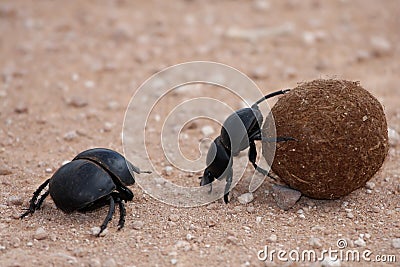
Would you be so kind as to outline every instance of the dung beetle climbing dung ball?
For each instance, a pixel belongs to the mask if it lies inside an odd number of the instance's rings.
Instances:
[[[289,142],[277,144],[272,170],[289,186],[300,191],[307,196],[320,199],[335,199],[346,195],[365,184],[381,167],[388,152],[388,135],[386,118],[382,107],[378,100],[356,82],[330,79],[328,80],[317,80],[301,84],[279,99],[271,110],[274,117],[277,135],[284,134],[296,138],[299,142]],[[270,144],[264,142],[263,151],[267,151]],[[264,124],[263,131],[268,134],[267,128]]]
[[[220,135],[214,140],[209,149],[206,160],[207,167],[204,171],[203,176],[199,177],[201,179],[200,186],[210,184],[216,179],[226,178],[226,183],[224,195],[224,202],[228,204],[228,196],[232,181],[233,173],[232,165],[233,163],[232,157],[239,154],[240,151],[249,148],[248,157],[254,168],[263,175],[269,175],[269,172],[263,169],[256,164],[257,153],[255,141],[263,140],[261,133],[261,128],[263,117],[258,105],[262,102],[272,97],[284,94],[291,90],[287,89],[274,92],[266,95],[257,101],[249,108],[243,108],[235,112],[228,117],[223,124]],[[265,141],[279,142],[294,140],[292,137],[274,137]],[[212,187],[209,188],[211,193]]]
[[[113,150],[102,148],[94,148],[80,153],[70,162],[59,168],[50,179],[46,180],[34,193],[30,201],[30,205],[26,212],[20,216],[22,218],[33,213],[40,208],[44,200],[49,194],[58,208],[67,213],[76,211],[81,212],[91,211],[109,204],[109,211],[103,223],[100,228],[99,236],[106,228],[113,215],[115,208],[115,204],[119,205],[120,215],[118,225],[118,230],[124,226],[126,213],[124,202],[133,200],[133,192],[126,187],[135,183],[133,172],[140,174],[140,169],[134,166],[120,154]],[[48,184],[48,190],[41,194]]]

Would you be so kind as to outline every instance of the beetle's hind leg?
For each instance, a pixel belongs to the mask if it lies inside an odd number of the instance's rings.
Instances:
[[[33,195],[30,201],[29,202],[30,204],[28,209],[27,207],[27,211],[21,215],[20,216],[21,219],[25,217],[30,214],[33,214],[35,211],[36,210],[40,208],[42,204],[45,199],[49,194],[49,192],[48,190],[42,195],[38,201],[37,200],[39,196],[43,190],[48,184],[50,180],[51,179],[47,179],[42,185],[41,184],[38,188],[33,194]]]
[[[110,195],[109,202],[109,210],[107,215],[105,219],[100,227],[100,230],[97,236],[101,236],[99,235],[106,229],[108,224],[111,220],[115,210],[115,202],[113,197],[111,196]]]

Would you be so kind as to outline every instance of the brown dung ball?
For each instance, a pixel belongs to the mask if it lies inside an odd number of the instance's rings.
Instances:
[[[301,84],[280,98],[271,110],[274,117],[277,137],[292,137],[298,141],[288,141],[276,143],[275,157],[271,168],[286,184],[310,197],[320,199],[335,199],[346,195],[365,184],[381,167],[388,152],[388,135],[386,118],[382,107],[378,100],[356,82],[331,79],[327,80],[317,80]],[[274,144],[269,142],[263,142],[263,153],[270,150]],[[263,127],[263,136],[268,136],[270,124],[266,122]]]

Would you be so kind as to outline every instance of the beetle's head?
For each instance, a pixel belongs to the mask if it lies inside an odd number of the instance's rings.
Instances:
[[[198,178],[201,179],[200,184],[200,186],[203,186],[209,184],[213,182],[215,178],[214,177],[208,169],[209,168],[206,168],[203,174],[204,175]]]

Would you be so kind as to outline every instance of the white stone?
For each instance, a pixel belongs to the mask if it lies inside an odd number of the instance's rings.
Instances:
[[[208,126],[203,126],[201,129],[201,133],[202,131],[203,136],[207,137],[213,134],[215,131],[212,126],[206,125]]]
[[[247,204],[251,202],[254,198],[253,194],[250,192],[243,194],[240,196],[238,198],[239,203],[243,204]]]

